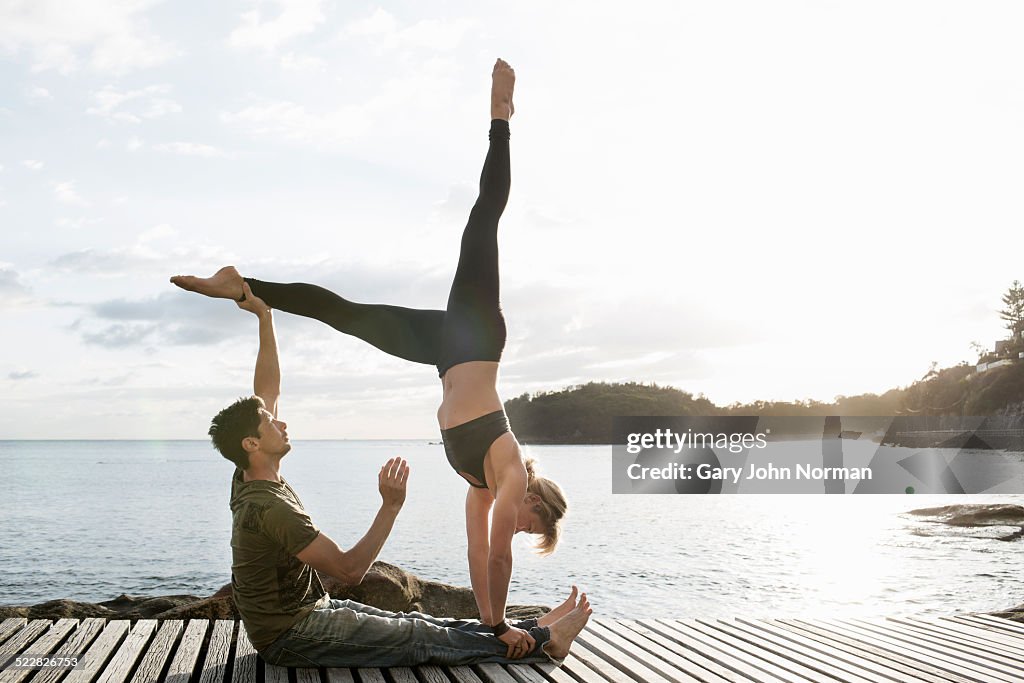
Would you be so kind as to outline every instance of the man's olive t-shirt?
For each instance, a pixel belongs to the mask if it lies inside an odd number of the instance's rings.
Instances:
[[[232,584],[234,601],[245,625],[250,640],[257,651],[268,647],[282,634],[307,615],[326,593],[316,572],[295,557],[315,539],[319,532],[304,509],[296,493],[283,478],[280,483],[262,480],[244,481],[242,469],[236,469],[232,482],[230,507],[232,512]]]

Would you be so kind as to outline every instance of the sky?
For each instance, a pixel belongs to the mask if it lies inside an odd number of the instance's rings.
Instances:
[[[446,2],[385,4],[323,0],[164,2],[156,0],[0,0],[0,438],[203,438],[213,413],[251,389],[257,321],[231,304],[179,291],[167,282],[174,273],[209,274],[226,263],[257,279],[321,283],[356,301],[443,308],[487,142],[490,67],[500,55],[516,69],[512,194],[500,230],[502,302],[509,330],[499,391],[506,398],[594,381],[656,382],[706,396],[714,402],[832,398],[908,385],[930,368],[975,360],[972,341],[988,347],[1006,334],[998,317],[1001,294],[1024,273],[1020,260],[1024,142],[1024,6],[1011,2]],[[276,314],[284,380],[281,413],[293,438],[432,438],[440,389],[434,368],[402,362],[316,322]]]

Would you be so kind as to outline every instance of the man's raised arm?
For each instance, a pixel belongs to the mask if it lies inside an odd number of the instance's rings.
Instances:
[[[278,414],[278,405],[281,383],[281,374],[276,337],[273,323],[272,310],[263,300],[258,298],[251,292],[248,283],[243,282],[244,300],[236,302],[239,308],[252,312],[259,318],[259,346],[254,377],[254,394],[263,400],[266,408],[276,420]]]

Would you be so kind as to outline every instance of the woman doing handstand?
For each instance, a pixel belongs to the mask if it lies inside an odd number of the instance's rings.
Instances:
[[[466,500],[466,520],[471,581],[482,622],[495,626],[495,632],[518,656],[532,649],[535,641],[526,631],[510,627],[504,617],[512,566],[511,543],[514,533],[525,532],[540,536],[538,550],[546,554],[555,550],[567,504],[559,485],[534,473],[533,460],[523,460],[520,447],[509,426],[497,389],[498,368],[507,333],[499,302],[497,227],[510,193],[509,126],[515,75],[510,66],[499,58],[492,73],[490,144],[480,179],[480,191],[463,234],[458,265],[445,311],[353,303],[323,288],[303,283],[282,284],[241,277],[235,268],[227,266],[209,278],[177,276],[170,280],[181,288],[215,297],[243,299],[245,285],[272,308],[316,319],[363,340],[392,355],[420,363],[436,365],[443,385],[443,399],[437,414],[448,462],[471,485]],[[559,615],[575,606],[576,587],[557,611]]]

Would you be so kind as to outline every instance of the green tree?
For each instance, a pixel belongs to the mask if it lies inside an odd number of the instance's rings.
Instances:
[[[1024,288],[1018,280],[1014,280],[1014,282],[1002,298],[1005,308],[999,311],[999,315],[1006,323],[1005,327],[1015,336],[1024,328]]]

